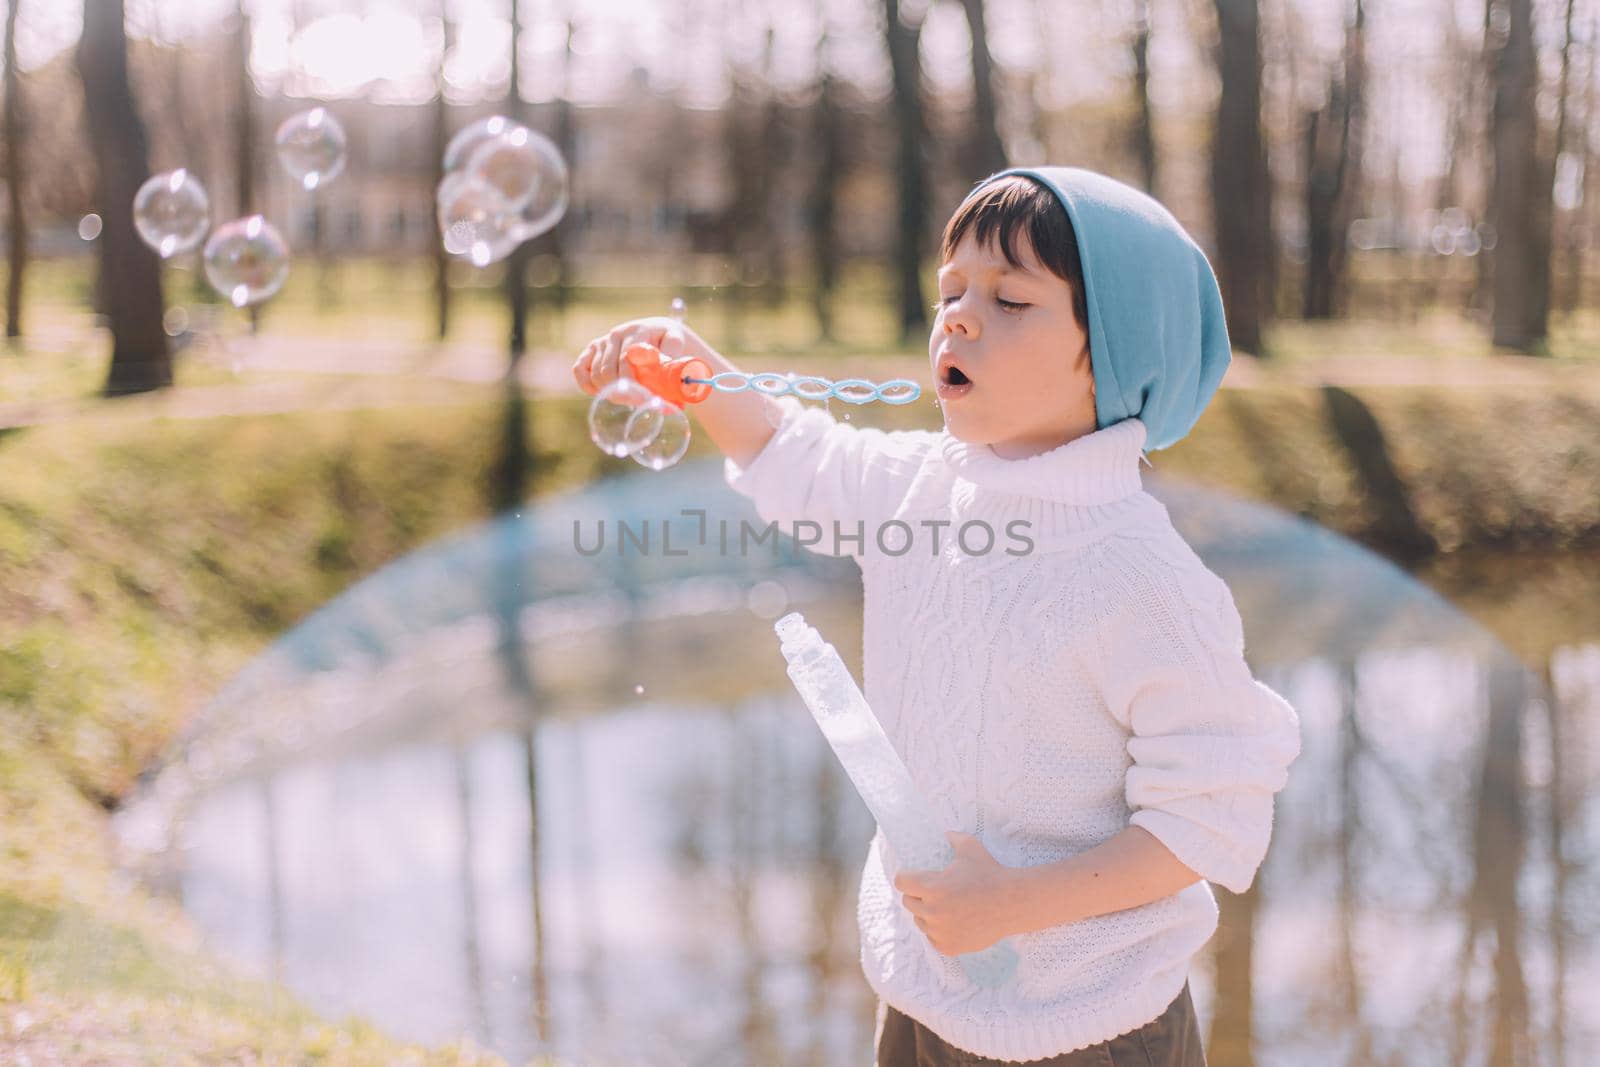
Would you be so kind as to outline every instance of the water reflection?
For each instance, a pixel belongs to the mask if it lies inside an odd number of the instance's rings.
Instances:
[[[769,620],[797,605],[848,655],[859,647],[859,586],[852,563],[805,556],[580,557],[570,546],[572,518],[746,514],[710,466],[612,483],[411,558],[347,594],[279,644],[216,699],[119,824],[221,950],[271,970],[331,1015],[358,1011],[405,1038],[439,1042],[467,1033],[517,1063],[544,1051],[580,1064],[836,1064],[869,1062],[874,1002],[858,970],[854,904],[871,821],[784,678]],[[1300,710],[1304,751],[1278,804],[1273,851],[1249,894],[1217,892],[1223,923],[1191,978],[1214,1064],[1582,1064],[1600,1039],[1594,899],[1597,838],[1594,723],[1600,715],[1600,644],[1563,646],[1543,674],[1527,672],[1480,628],[1402,573],[1334,536],[1262,508],[1163,482],[1155,488],[1202,555],[1229,581],[1243,615],[1251,665]]]

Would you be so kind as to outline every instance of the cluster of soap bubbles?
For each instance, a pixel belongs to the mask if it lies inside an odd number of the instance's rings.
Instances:
[[[192,251],[203,243],[202,262],[206,280],[236,308],[257,304],[277,294],[289,275],[290,248],[276,227],[257,213],[211,226],[210,200],[201,182],[185,168],[154,175],[141,186],[134,199],[134,223],[141,238],[165,260]],[[275,139],[278,159],[286,171],[307,191],[316,190],[339,175],[345,166],[347,140],[340,122],[324,108],[316,107],[293,114],[278,127]]]
[[[689,422],[681,408],[656,395],[634,379],[620,378],[600,391],[590,406],[589,425],[591,438],[602,451],[617,457],[627,456],[644,466],[658,471],[676,464],[686,452],[691,438]]]
[[[591,439],[603,452],[616,457],[630,457],[643,466],[659,471],[677,463],[686,452],[691,438],[689,422],[681,408],[657,395],[632,378],[620,377],[598,392],[590,406],[588,421]],[[686,308],[683,298],[673,298],[670,316],[680,323],[684,321]]]
[[[565,163],[557,147],[542,135],[504,116],[497,115],[474,122],[457,132],[448,145],[443,160],[444,173],[436,192],[438,222],[446,251],[481,268],[504,258],[525,241],[551,230],[563,216],[568,203],[568,177]]]

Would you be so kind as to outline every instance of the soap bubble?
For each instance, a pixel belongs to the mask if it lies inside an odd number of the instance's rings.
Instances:
[[[632,414],[625,428],[625,437],[630,447],[630,457],[642,465],[657,471],[670,467],[680,460],[688,448],[691,436],[689,421],[683,411],[675,405],[663,399],[652,395],[651,399]]]
[[[287,172],[299,182],[307,192],[326,184],[340,174],[345,166],[347,141],[344,129],[337,119],[323,107],[316,107],[291,115],[278,127],[275,138],[278,158]]]
[[[101,217],[95,213],[90,213],[85,215],[80,219],[78,227],[78,234],[81,240],[88,242],[96,240],[102,232],[103,226]]]
[[[177,337],[189,331],[190,317],[187,309],[179,305],[174,305],[166,310],[163,316],[163,330],[170,337]]]
[[[445,249],[451,254],[468,258],[476,266],[482,267],[502,259],[522,242],[516,231],[516,216],[499,190],[471,172],[458,172],[448,175],[441,181],[437,194],[438,221]]]
[[[482,267],[503,258],[523,242],[548,231],[559,222],[568,205],[568,173],[559,150],[547,138],[500,114],[474,122],[458,131],[450,141],[442,160],[446,174],[438,186],[439,222],[446,249]]]
[[[493,139],[518,126],[514,121],[502,115],[496,115],[472,123],[458,131],[449,141],[443,157],[443,169],[447,174],[464,168],[473,151],[486,141]]]
[[[203,255],[205,273],[210,284],[237,308],[265,301],[280,290],[289,273],[289,250],[279,232],[259,214],[226,222],[217,227],[206,244]]]
[[[636,436],[630,437],[629,428],[635,415],[657,398],[643,385],[631,378],[619,378],[600,390],[591,404],[588,419],[591,438],[600,449],[610,455],[620,457],[629,455],[639,447],[648,443],[648,439]],[[642,424],[636,427],[636,432],[642,433],[649,427]]]
[[[141,238],[164,259],[191,250],[202,242],[210,225],[209,199],[201,183],[184,168],[155,175],[142,184],[135,196],[133,209],[135,226]]]
[[[519,240],[528,240],[552,229],[565,212],[568,200],[567,168],[556,146],[545,137],[523,126],[515,125],[496,136],[486,138],[474,148],[466,164],[466,172],[480,177],[500,192],[511,209],[519,215],[514,228]]]

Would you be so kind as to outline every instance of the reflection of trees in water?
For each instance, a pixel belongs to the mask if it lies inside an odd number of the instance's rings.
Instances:
[[[774,821],[761,818],[768,809],[764,794],[781,786],[771,778],[771,764],[765,743],[762,716],[751,714],[748,707],[735,717],[730,783],[725,795],[727,818],[732,831],[728,873],[733,928],[741,948],[741,983],[745,1010],[741,1028],[742,1060],[747,1063],[775,1063],[782,1059],[776,1055],[771,1016],[764,992],[765,949],[755,916],[755,894],[769,851],[761,846],[771,840]]]
[[[1524,842],[1523,712],[1528,696],[1526,674],[1519,666],[1491,665],[1487,677],[1488,715],[1472,828],[1473,877],[1464,902],[1465,934],[1461,952],[1454,1027],[1460,1038],[1480,1028],[1472,1023],[1487,1014],[1489,1020],[1488,1063],[1493,1067],[1513,1067],[1534,1062],[1528,1022],[1528,994],[1521,956],[1521,913],[1516,894],[1525,854]],[[1482,939],[1489,928],[1495,934],[1487,1011],[1468,1012],[1469,989]]]
[[[1568,1063],[1567,974],[1593,964],[1592,941],[1566,917],[1575,884],[1588,869],[1569,854],[1585,793],[1572,779],[1585,751],[1572,726],[1582,687],[1570,696],[1503,654],[1464,658],[1448,648],[1419,649],[1386,666],[1381,652],[1332,664],[1337,713],[1322,719],[1308,703],[1307,761],[1295,786],[1300,795],[1323,794],[1325,801],[1282,808],[1274,833],[1274,849],[1288,854],[1241,897],[1216,887],[1220,926],[1211,946],[1216,988],[1206,1052],[1213,1063],[1248,1065],[1303,1049],[1339,1050],[1335,1062],[1357,1065],[1482,1064],[1491,1067]],[[1323,974],[1325,980],[1299,991],[1257,983],[1257,919],[1271,913],[1302,933],[1308,948],[1328,954],[1324,968],[1296,959],[1293,974]],[[1306,927],[1301,910],[1316,909],[1319,884],[1329,886],[1329,924]],[[1416,1002],[1399,1024],[1382,991],[1391,987]],[[1259,1033],[1259,1007],[1270,1006],[1276,1034]],[[1434,710],[1407,704],[1407,698],[1438,700]],[[1528,936],[1543,922],[1541,952]],[[1461,696],[1438,688],[1448,681],[1461,686]],[[1281,945],[1267,959],[1285,959]]]
[[[1359,889],[1356,847],[1361,828],[1362,815],[1356,783],[1359,772],[1358,765],[1367,746],[1358,715],[1359,688],[1354,663],[1346,661],[1337,666],[1339,709],[1337,792],[1339,798],[1336,854],[1338,869],[1338,927],[1337,968],[1340,1009],[1353,1038],[1351,1060],[1355,1063],[1367,1063],[1372,1059],[1371,1037],[1364,1022],[1358,959],[1355,948]]]
[[[1266,527],[1225,508],[1205,507],[1188,515],[1202,553],[1226,545],[1221,566],[1246,620],[1253,663],[1286,677],[1285,696],[1305,677],[1318,703],[1274,833],[1271,869],[1242,897],[1217,889],[1221,928],[1207,951],[1215,975],[1207,1054],[1215,1064],[1290,1063],[1297,1048],[1331,1062],[1370,1065],[1567,1065],[1566,977],[1595,963],[1589,920],[1565,909],[1594,891],[1587,864],[1586,723],[1599,715],[1600,659],[1542,687],[1397,573],[1368,573],[1302,533]],[[464,765],[457,763],[467,994],[484,1035],[483,984],[492,996],[494,893],[530,894],[532,1009],[527,1020],[493,1012],[502,1039],[554,1047],[539,876],[571,863],[574,923],[553,933],[581,962],[558,999],[565,1046],[597,1053],[624,1040],[671,1048],[689,1060],[831,1064],[867,1048],[875,1002],[854,958],[854,889],[870,823],[832,755],[788,687],[772,688],[781,668],[769,631],[738,606],[708,608],[694,583],[644,586],[636,555],[618,560],[625,622],[540,631],[527,534],[511,524],[490,536],[496,653],[474,652],[500,691],[470,698],[444,684],[429,711],[511,706],[526,769],[530,885],[474,884],[471,838],[492,834],[490,819],[473,826]],[[647,731],[673,718],[649,781],[666,791],[650,797],[651,858],[676,860],[662,920],[697,927],[684,950],[661,963],[675,988],[638,988],[628,1034],[609,1032],[604,1001],[640,971],[628,945],[606,942],[604,864],[596,868],[589,841],[614,829],[589,821],[587,785],[640,792],[605,766],[613,739],[631,739],[627,706],[649,702]],[[859,602],[853,593],[803,605],[807,615],[845,650],[859,649]],[[534,774],[535,736],[571,759],[545,782]],[[572,717],[569,749],[538,713],[547,702]],[[540,825],[577,842],[541,861]],[[401,687],[361,683],[368,699],[387,700]],[[275,945],[282,941],[282,900],[270,915]],[[1564,698],[1541,706],[1530,698],[1546,688]],[[688,995],[696,1011],[658,1011]],[[270,898],[297,888],[292,868]],[[279,816],[264,810],[269,851]],[[1276,943],[1279,929],[1293,930],[1294,945]],[[540,822],[541,798],[559,821]]]
[[[464,969],[468,987],[468,998],[472,1012],[475,1038],[487,1047],[494,1046],[485,998],[483,964],[479,935],[478,900],[474,863],[475,839],[473,821],[470,755],[460,740],[456,740],[451,745],[452,763],[455,776],[458,829],[457,841],[462,911]]]
[[[499,631],[498,653],[507,695],[520,712],[529,821],[529,903],[531,915],[531,1026],[542,1046],[550,1042],[548,985],[542,908],[539,786],[537,766],[537,741],[540,699],[522,628],[522,606],[537,599],[537,590],[524,587],[524,580],[532,581],[532,569],[525,566],[525,538],[518,526],[504,520],[506,513],[521,507],[526,499],[530,472],[526,448],[528,417],[526,398],[515,374],[507,377],[501,449],[489,488],[492,511],[503,519],[491,526],[492,560],[486,572],[491,587],[484,592]],[[514,328],[514,338],[521,339],[520,310]]]
[[[279,844],[281,835],[274,791],[275,779],[269,775],[258,779],[258,787],[262,803],[262,845],[264,852],[267,887],[269,937],[271,972],[274,981],[282,981],[284,970],[283,963],[286,945],[285,906]]]

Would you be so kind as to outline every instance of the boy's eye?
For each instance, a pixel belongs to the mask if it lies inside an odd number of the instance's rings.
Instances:
[[[1027,303],[1006,300],[996,297],[996,303],[1004,310],[1008,312],[1018,312],[1031,306]],[[960,298],[961,294],[942,295],[937,303],[932,306],[935,311],[939,310]]]

